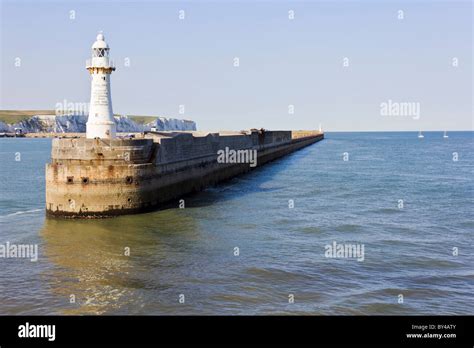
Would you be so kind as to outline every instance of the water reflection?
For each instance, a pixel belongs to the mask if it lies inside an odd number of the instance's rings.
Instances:
[[[44,274],[48,281],[54,295],[64,299],[58,307],[61,314],[87,314],[120,313],[129,308],[139,308],[147,300],[142,298],[140,290],[146,288],[160,288],[159,277],[154,277],[154,284],[149,284],[150,278],[146,276],[152,269],[154,273],[169,263],[168,256],[179,262],[179,251],[188,244],[200,240],[195,221],[181,210],[176,209],[159,212],[101,220],[64,220],[46,219],[41,232],[44,256],[54,267],[47,269]],[[70,303],[71,295],[75,295],[75,303]],[[130,250],[130,256],[125,255]],[[69,307],[63,304],[69,302]]]

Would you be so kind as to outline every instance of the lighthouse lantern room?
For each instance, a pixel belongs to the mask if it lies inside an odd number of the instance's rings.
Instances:
[[[91,95],[88,120],[86,126],[86,138],[97,138],[108,139],[115,138],[116,132],[116,127],[113,114],[111,97],[110,80],[110,76],[115,67],[113,63],[109,58],[109,47],[104,38],[103,34],[99,33],[92,47],[92,58],[87,60],[86,67],[91,76]]]

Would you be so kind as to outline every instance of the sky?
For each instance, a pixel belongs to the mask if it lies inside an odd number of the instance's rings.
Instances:
[[[278,129],[317,129],[321,123],[324,131],[386,131],[473,130],[473,50],[472,33],[473,5],[471,1],[337,1],[41,1],[1,0],[0,109],[55,109],[57,103],[88,103],[90,96],[90,78],[84,63],[91,56],[90,47],[101,30],[111,48],[110,54],[117,67],[111,78],[113,108],[115,113],[183,118],[195,121],[199,130],[237,130],[253,128]]]

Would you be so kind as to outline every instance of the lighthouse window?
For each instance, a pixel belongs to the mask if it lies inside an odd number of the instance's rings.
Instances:
[[[94,49],[94,56],[97,57],[104,57],[106,52],[106,49],[104,48],[98,48]]]
[[[104,77],[102,77],[105,82],[106,78]]]

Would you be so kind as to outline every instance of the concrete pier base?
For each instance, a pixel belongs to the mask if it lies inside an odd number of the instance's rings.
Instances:
[[[237,150],[257,150],[257,165],[259,166],[323,139],[324,135],[317,132],[263,131],[254,130],[244,134],[240,133],[219,134],[213,133],[204,135],[188,133],[158,132],[146,134],[144,139],[53,139],[51,163],[46,165],[46,211],[48,216],[67,218],[98,218],[145,212],[165,207],[170,202],[188,194],[244,173],[252,169],[249,163],[218,163],[217,152],[226,147]]]

